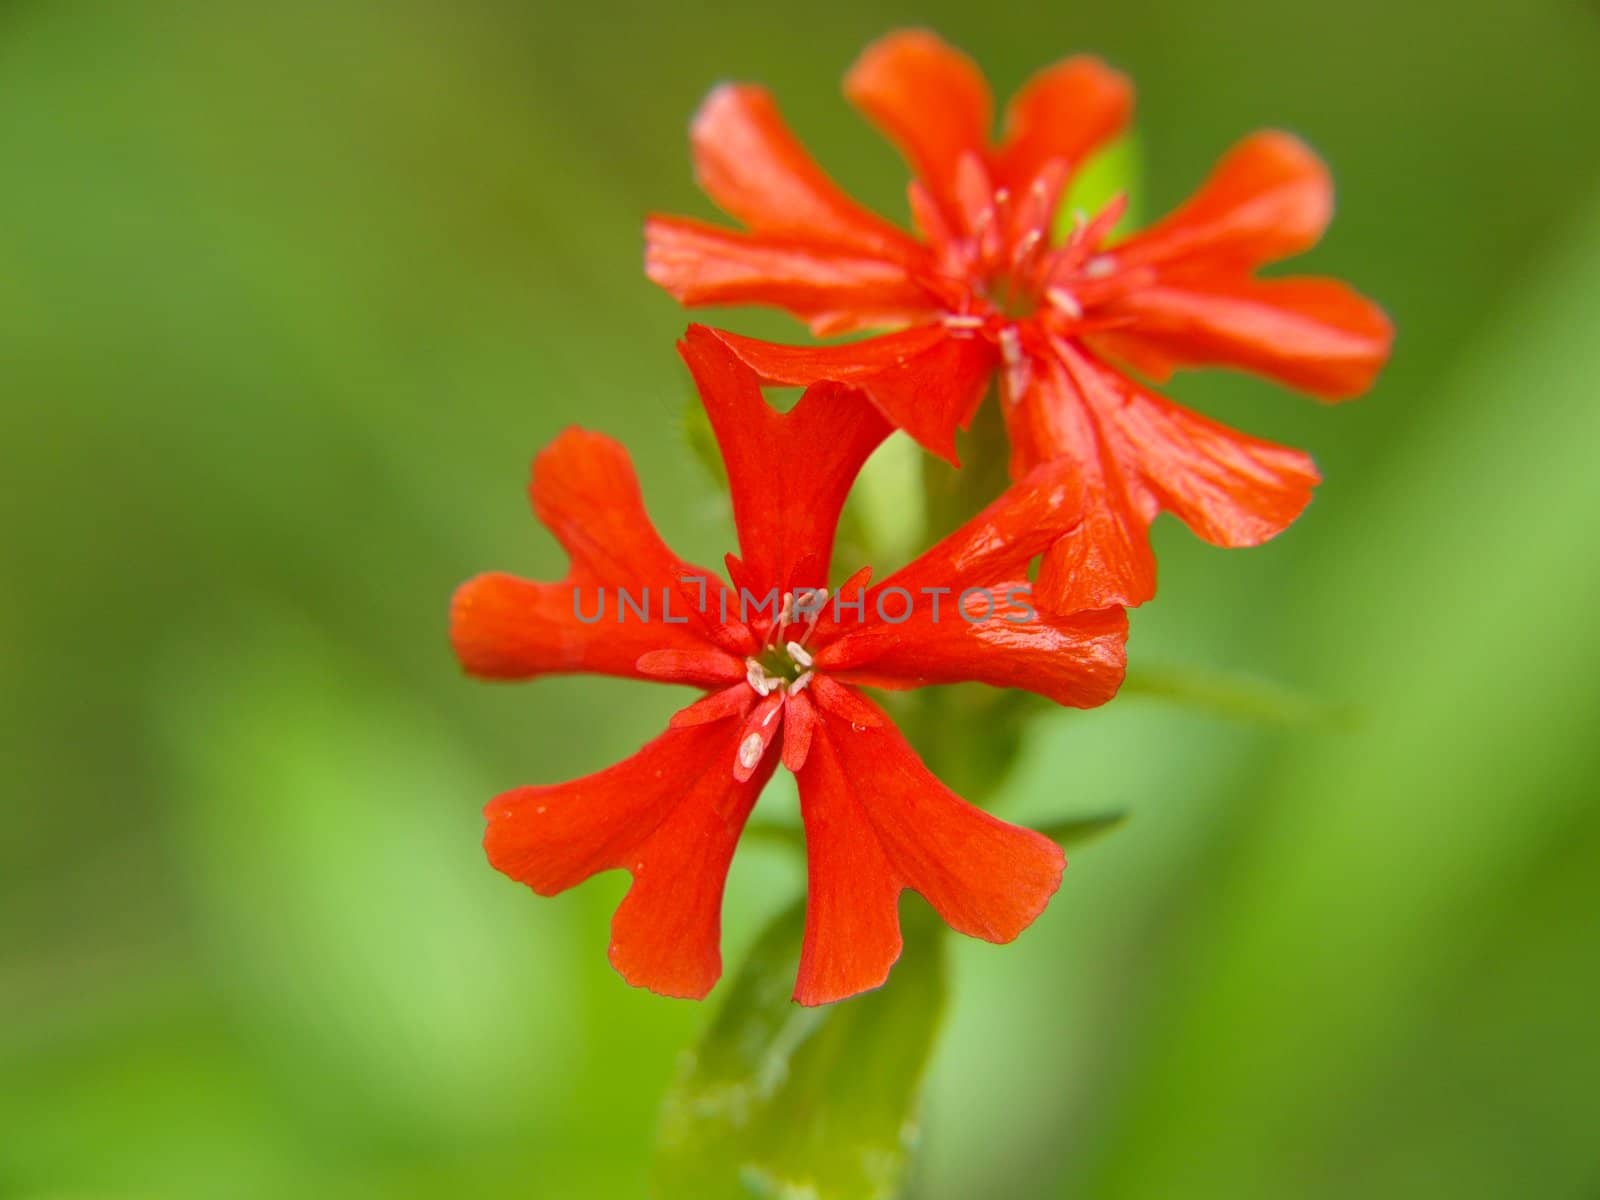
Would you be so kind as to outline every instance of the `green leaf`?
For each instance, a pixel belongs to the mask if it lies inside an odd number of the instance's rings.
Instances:
[[[888,984],[874,992],[822,1008],[802,1008],[791,1001],[804,918],[803,904],[796,904],[768,926],[734,981],[726,1001],[698,1046],[688,1053],[665,1102],[654,1171],[654,1194],[662,1200],[728,1200],[769,1197],[791,1200],[887,1200],[898,1195],[916,1133],[915,1108],[944,1005],[944,940],[940,922],[926,905],[912,897],[901,913],[905,947]]]
[[[1288,726],[1319,726],[1346,730],[1357,724],[1357,713],[1351,707],[1332,704],[1273,682],[1252,677],[1187,668],[1130,668],[1120,693],[1122,697],[1143,696],[1239,721]]]

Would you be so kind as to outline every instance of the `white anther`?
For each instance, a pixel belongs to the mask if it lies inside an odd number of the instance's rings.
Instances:
[[[804,667],[810,667],[813,663],[813,659],[810,653],[798,642],[791,640],[786,643],[785,648],[792,659]]]
[[[803,649],[806,642],[814,632],[830,593],[828,589],[824,588],[816,591],[813,595],[815,602],[815,607],[810,609],[798,644]],[[811,660],[807,657],[802,664],[809,666]]]
[[[1001,330],[999,336],[999,342],[1006,365],[1014,368],[1020,366],[1024,360],[1020,336],[1017,329],[1014,325],[1008,325]]]
[[[1082,305],[1072,293],[1066,289],[1058,286],[1052,286],[1046,290],[1046,295],[1051,304],[1068,316],[1074,319],[1082,318],[1084,311]]]
[[[746,658],[747,672],[747,682],[759,695],[765,697],[781,685],[783,681],[779,678],[769,674],[759,661],[753,658]]]
[[[807,670],[800,675],[789,685],[788,690],[789,694],[794,694],[804,690],[811,683],[813,676],[813,671]]]
[[[1023,261],[1034,249],[1042,239],[1042,231],[1033,229],[1023,236],[1019,241],[1013,253],[1013,261]]]
[[[1089,279],[1101,279],[1113,274],[1116,269],[1115,259],[1110,254],[1100,254],[1091,258],[1084,264],[1083,273]]]
[[[984,320],[981,316],[962,314],[944,314],[941,318],[942,323],[948,328],[955,329],[978,329],[983,326]]]
[[[752,732],[744,738],[739,747],[737,756],[740,766],[747,770],[753,769],[759,762],[764,750],[764,741],[759,733]]]

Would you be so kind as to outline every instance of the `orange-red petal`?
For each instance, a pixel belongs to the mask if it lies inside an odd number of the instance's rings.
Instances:
[[[770,94],[763,87],[728,83],[711,91],[691,124],[691,146],[699,184],[722,209],[754,232],[895,260],[919,260],[925,252],[907,234],[850,199],[804,149],[783,120]]]
[[[1095,498],[1088,494],[1080,464],[1068,458],[1052,456],[962,525],[869,591],[868,595],[896,586],[918,594],[926,587],[948,586],[958,592],[966,587],[992,585],[998,581],[1025,579],[1031,560],[1064,534],[1077,527]]]
[[[1133,87],[1127,77],[1093,56],[1075,56],[1059,62],[1035,74],[1008,104],[1001,143],[995,154],[995,181],[1019,195],[1032,184],[1049,161],[1060,160],[1070,171],[1124,130],[1131,116],[1134,98]]]
[[[986,81],[973,61],[927,30],[908,30],[890,34],[869,45],[847,74],[844,87],[847,98],[899,148],[949,217],[957,213],[956,190],[958,163],[965,152],[986,158],[993,118],[993,101]]]
[[[1128,319],[1128,326],[1118,331],[1110,348],[1126,353],[1137,367],[1163,377],[1175,367],[1222,365],[1249,370],[1327,400],[1348,399],[1367,390],[1387,360],[1394,332],[1389,319],[1376,304],[1341,282],[1322,278],[1239,280],[1164,283],[1134,291],[1105,308],[1106,316]]]
[[[1146,530],[1155,512],[1141,513],[1136,504],[1131,482],[1099,415],[1086,403],[1055,352],[1033,355],[1021,372],[1003,372],[1002,406],[1012,447],[1012,472],[1018,476],[1059,458],[1073,462],[1081,473],[1085,499],[1080,525],[1056,538],[1043,557],[1035,589],[1041,608],[1062,614],[1145,602],[1155,594],[1156,566]]]
[[[1318,241],[1333,212],[1332,182],[1324,163],[1301,140],[1285,132],[1267,131],[1250,135],[1228,152],[1197,192],[1166,218],[1109,249],[1119,266],[1150,265],[1162,269],[1217,270],[1235,273],[1303,252]]]
[[[1257,545],[1282,531],[1304,510],[1321,475],[1304,452],[1250,437],[1183,408],[1142,388],[1084,352],[1064,344],[1058,349],[1074,387],[1103,423],[1148,521],[1158,510],[1170,511],[1202,538],[1219,546]]]
[[[919,892],[956,931],[993,942],[1011,941],[1041,913],[1058,887],[1065,862],[1061,850],[1044,836],[1006,823],[965,802],[932,775],[890,722],[858,727],[825,717],[817,722],[806,763],[797,776],[807,840],[808,882],[806,924],[794,999],[808,1006],[836,1001],[883,984],[901,949],[897,898],[906,887]]]
[[[929,299],[901,264],[859,252],[786,238],[740,233],[686,218],[656,216],[646,222],[646,272],[649,278],[685,305],[760,304],[781,308],[823,330],[836,331],[901,324],[924,317],[929,310]]]
[[[554,895],[605,869],[625,869],[633,875],[633,883],[612,922],[611,962],[628,982],[668,996],[703,998],[721,974],[720,909],[728,865],[748,814],[776,762],[769,762],[746,783],[736,782],[731,773],[737,726],[726,720],[667,731],[630,758],[596,774],[564,784],[519,788],[494,799],[487,807],[486,851],[492,866],[543,895]]]
[[[927,324],[884,336],[827,346],[793,347],[756,340],[718,330],[713,332],[767,382],[802,385],[826,379],[858,387],[890,423],[906,432],[927,449],[958,466],[955,431],[969,424],[987,389],[997,359],[988,340],[972,336],[956,337],[940,324]]]
[[[1057,617],[1032,605],[1030,585],[1022,580],[998,582],[969,594],[964,604],[958,592],[936,598],[920,594],[908,620],[893,625],[881,622],[845,627],[841,635],[816,653],[817,668],[877,686],[903,688],[962,682],[979,682],[999,688],[1023,688],[1067,706],[1090,709],[1111,700],[1120,687],[1126,670],[1127,617],[1121,607]]]
[[[692,325],[679,345],[707,411],[727,469],[742,558],[741,574],[762,589],[824,588],[837,524],[845,498],[864,461],[891,430],[887,422],[851,388],[830,381],[812,385],[790,411],[780,414],[762,396],[759,377],[713,330]]]
[[[459,587],[452,601],[451,641],[465,670],[485,678],[524,679],[544,674],[580,672],[646,677],[636,666],[642,654],[663,650],[701,651],[707,646],[704,623],[682,597],[680,579],[687,574],[713,580],[710,572],[683,562],[663,543],[648,517],[628,453],[619,443],[602,435],[571,427],[536,457],[530,494],[537,515],[567,551],[571,565],[563,582],[535,583],[500,573],[482,574]],[[637,607],[622,609],[619,595],[625,591]]]

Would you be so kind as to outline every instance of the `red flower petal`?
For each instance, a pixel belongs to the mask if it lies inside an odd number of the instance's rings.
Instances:
[[[1284,132],[1268,131],[1249,136],[1230,150],[1194,196],[1165,218],[1110,249],[1119,266],[1150,265],[1236,272],[1303,252],[1318,241],[1333,212],[1332,182],[1324,164],[1302,141]]]
[[[804,690],[789,694],[784,718],[782,756],[783,765],[793,773],[798,773],[803,767],[809,754],[809,749],[818,719],[817,711]]]
[[[1087,495],[1081,470],[1076,462],[1055,455],[1036,468],[971,519],[868,592],[868,610],[876,611],[873,597],[894,586],[920,596],[926,588],[947,587],[958,593],[966,587],[991,585],[1000,581],[1025,579],[1030,561],[1069,531],[1079,526],[1092,499]]]
[[[1156,567],[1146,530],[1155,513],[1141,514],[1130,489],[1131,483],[1094,411],[1086,404],[1060,361],[1049,352],[1030,358],[1022,372],[1002,372],[1002,406],[1011,443],[1013,475],[1019,475],[1062,457],[1076,464],[1082,476],[1085,501],[1080,526],[1056,539],[1044,556],[1035,589],[1042,609],[1063,614],[1146,602],[1156,591]]]
[[[865,340],[827,346],[791,347],[755,340],[719,330],[711,331],[768,382],[799,385],[828,380],[857,386],[892,424],[906,432],[925,448],[958,466],[954,431],[969,424],[986,391],[995,363],[995,352],[987,340],[975,337],[954,337],[942,325],[932,324]]]
[[[810,689],[816,700],[816,707],[847,724],[864,728],[874,728],[885,723],[887,719],[884,714],[858,691],[842,684],[826,675],[817,675]]]
[[[675,730],[722,720],[735,714],[742,718],[752,705],[752,691],[742,679],[738,684],[713,691],[673,714],[668,725]]]
[[[963,152],[986,156],[993,119],[993,103],[986,81],[974,62],[929,31],[911,30],[890,34],[869,45],[845,77],[846,95],[900,150],[950,218],[957,214],[956,185],[958,164]]]
[[[770,94],[760,86],[727,84],[715,89],[702,105],[691,126],[692,149],[699,184],[722,209],[755,232],[903,261],[919,261],[926,253],[907,234],[853,201],[834,184],[796,139],[783,120]]]
[[[763,588],[825,587],[837,522],[843,502],[864,461],[890,431],[887,422],[851,388],[827,382],[813,385],[787,414],[776,411],[763,398],[757,373],[739,359],[713,331],[692,325],[678,347],[695,379],[719,443],[727,470],[743,560],[741,575]]]
[[[996,182],[1020,195],[1031,185],[1048,162],[1059,159],[1070,171],[1121,132],[1128,123],[1133,107],[1133,88],[1127,77],[1092,56],[1076,56],[1057,63],[1032,76],[1007,107],[1004,136],[995,156]]]
[[[452,603],[451,640],[465,670],[484,678],[527,678],[548,673],[587,672],[645,678],[637,665],[642,654],[662,650],[703,651],[706,637],[702,620],[681,597],[679,580],[684,574],[715,577],[679,559],[662,541],[649,520],[627,450],[608,437],[572,427],[536,457],[530,493],[536,513],[568,553],[572,564],[563,582],[536,583],[497,573],[478,576],[458,588]],[[619,606],[622,589],[637,603],[648,605],[649,620]],[[663,596],[670,591],[672,621],[663,620]]]
[[[556,894],[605,869],[627,869],[634,880],[612,923],[611,962],[629,983],[669,996],[703,998],[720,976],[720,908],[727,869],[742,827],[775,761],[742,785],[731,777],[735,726],[723,722],[667,731],[630,758],[596,774],[564,784],[516,789],[489,802],[485,846],[491,865],[543,895]]]
[[[635,666],[642,675],[661,680],[710,687],[734,683],[745,679],[747,669],[742,659],[717,647],[706,646],[693,650],[654,650],[641,655]]]
[[[1160,509],[1172,512],[1202,538],[1219,546],[1255,546],[1282,531],[1303,511],[1320,476],[1310,458],[1302,452],[1250,437],[1189,411],[1146,390],[1068,344],[1057,347],[1076,390],[1104,424],[1137,494],[1143,493],[1147,521]]]
[[[897,899],[904,888],[916,889],[957,931],[993,942],[1011,941],[1038,916],[1058,887],[1065,860],[1058,846],[1039,834],[1010,825],[963,801],[931,774],[890,722],[859,729],[825,718],[814,729],[809,755],[798,777],[807,844],[808,882],[806,925],[794,998],[806,1005],[829,1003],[881,985],[901,949]]]
[[[1386,315],[1371,301],[1340,282],[1319,277],[1188,284],[1177,282],[1138,289],[1104,308],[1107,316],[1130,318],[1130,325],[1118,332],[1110,347],[1127,352],[1142,370],[1155,366],[1160,379],[1174,367],[1220,365],[1244,368],[1329,400],[1349,398],[1366,391],[1387,359],[1394,330]]]
[[[743,234],[689,219],[657,216],[646,222],[646,274],[684,305],[763,304],[779,307],[812,324],[819,333],[902,324],[927,317],[930,302],[903,267],[885,259],[794,240]]]
[[[866,594],[864,621],[818,627],[816,667],[879,686],[908,687],[969,680],[1031,690],[1067,705],[1089,707],[1108,701],[1119,687],[1125,667],[1126,618],[1121,609],[1087,614],[1058,607],[1080,593],[1096,598],[1092,588],[1051,596],[1050,610],[1040,614],[1032,603],[1026,572],[1032,559],[1081,527],[1086,496],[1079,470],[1069,459],[1060,458],[1039,467],[966,524]]]
[[[1068,707],[1091,708],[1111,700],[1121,685],[1126,667],[1127,617],[1121,607],[1060,617],[1037,611],[1029,599],[1030,588],[1025,580],[1001,581],[973,595],[958,609],[959,595],[943,596],[937,611],[924,599],[906,622],[892,625],[877,623],[851,628],[816,654],[817,667],[871,686],[902,688],[973,681],[997,687],[1027,689]]]
[[[1119,474],[1109,467],[1104,475],[1099,504],[1087,513],[1083,525],[1060,539],[1044,554],[1033,590],[1037,606],[1046,611],[1069,613],[1116,606],[1136,607],[1155,597],[1158,568],[1148,538],[1148,521],[1140,515]]]

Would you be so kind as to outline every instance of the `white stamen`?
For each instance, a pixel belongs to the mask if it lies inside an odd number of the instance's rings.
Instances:
[[[1046,290],[1046,296],[1054,306],[1073,319],[1080,319],[1084,313],[1082,305],[1071,292],[1064,288],[1057,286],[1052,286]]]
[[[947,314],[941,316],[941,321],[947,328],[956,329],[980,329],[984,323],[983,318],[977,315],[957,314]]]
[[[826,588],[807,587],[800,590],[796,596],[793,617],[794,623],[803,623],[807,629],[814,625],[826,601],[828,593]]]
[[[764,750],[764,743],[760,733],[751,732],[741,743],[738,750],[738,759],[740,766],[748,770],[752,769],[758,764]]]
[[[813,678],[813,672],[810,670],[806,670],[789,685],[788,692],[792,694],[805,690]]]
[[[763,719],[761,723],[761,728],[767,728],[783,709],[781,704],[772,708]]]
[[[753,658],[747,658],[746,662],[747,670],[747,682],[758,695],[765,697],[782,684],[782,680],[768,673],[759,661]]]
[[[1114,273],[1116,266],[1114,258],[1108,254],[1101,254],[1091,258],[1084,264],[1083,273],[1088,279],[1102,279]]]
[[[1013,262],[1019,262],[1027,258],[1041,240],[1042,232],[1036,228],[1029,231],[1020,239],[1013,253]]]
[[[791,640],[786,643],[785,648],[791,658],[804,667],[810,667],[814,663],[811,655],[800,643]]]
[[[823,611],[825,605],[831,593],[828,588],[819,589],[814,593],[815,605],[808,614],[800,641],[802,647],[814,631]],[[811,660],[807,659],[804,665],[809,665]]]
[[[1020,337],[1015,325],[1008,325],[1000,331],[999,342],[1006,365],[1014,368],[1020,366],[1024,360]]]

